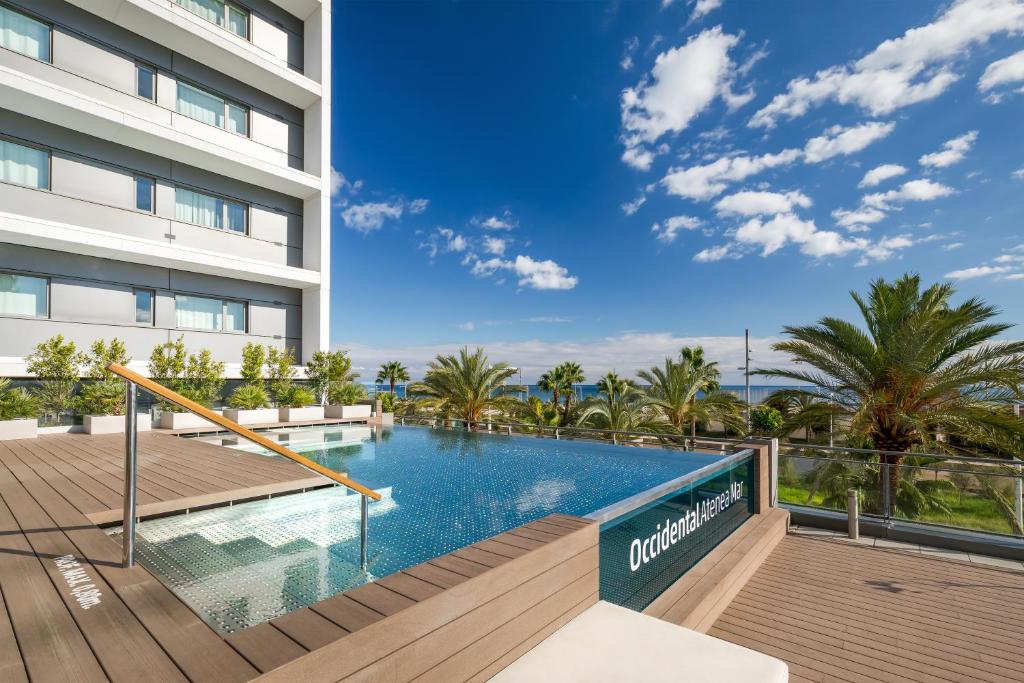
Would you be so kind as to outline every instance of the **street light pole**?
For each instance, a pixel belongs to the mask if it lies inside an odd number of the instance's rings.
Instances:
[[[750,399],[750,361],[751,359],[749,341],[749,329],[745,329],[745,366],[736,369],[743,370],[745,381],[745,404],[746,430],[749,435],[750,429],[751,418]]]

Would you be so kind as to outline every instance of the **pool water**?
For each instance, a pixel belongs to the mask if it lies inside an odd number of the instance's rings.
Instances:
[[[597,443],[410,427],[375,429],[359,426],[293,430],[284,442],[292,449],[379,492],[382,500],[369,503],[369,565],[366,573],[359,569],[359,495],[338,487],[141,522],[136,529],[139,561],[159,576],[199,614],[222,633],[233,632],[484,539],[554,512],[585,515],[719,460],[719,456]],[[245,447],[278,458],[260,448]]]

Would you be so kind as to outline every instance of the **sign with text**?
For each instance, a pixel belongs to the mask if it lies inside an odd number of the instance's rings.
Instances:
[[[643,609],[753,514],[754,457],[747,457],[704,479],[696,481],[602,525],[600,536],[600,598],[638,611]]]

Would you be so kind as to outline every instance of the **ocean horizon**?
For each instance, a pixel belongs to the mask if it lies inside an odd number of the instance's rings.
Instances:
[[[752,404],[759,404],[776,391],[782,389],[794,388],[796,385],[759,385],[751,384],[750,391]],[[581,384],[574,386],[574,392],[580,401],[598,395],[597,384]],[[540,389],[537,384],[527,384],[526,396],[536,396],[546,401],[551,400],[552,392]],[[745,386],[741,384],[726,384],[721,386],[722,390],[734,394],[741,400],[744,396]],[[371,393],[389,391],[389,385],[383,384],[363,383]],[[400,398],[405,398],[406,385],[396,385],[395,393]]]

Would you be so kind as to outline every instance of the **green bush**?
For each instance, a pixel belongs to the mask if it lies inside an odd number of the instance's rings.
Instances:
[[[123,415],[125,411],[125,384],[121,381],[111,380],[105,381],[101,380],[84,384],[74,402],[75,411],[82,415]]]
[[[283,399],[291,389],[296,372],[294,350],[289,347],[281,349],[268,345],[267,350],[268,382],[268,388],[271,399],[278,405],[286,405]]]
[[[280,394],[278,401],[281,406],[292,408],[301,408],[309,406],[315,403],[315,397],[309,389],[299,386],[291,385],[284,393]]]
[[[34,352],[26,358],[28,372],[34,374],[39,380],[40,386],[34,391],[45,416],[51,416],[55,418],[72,407],[74,397],[75,387],[80,375],[80,366],[84,358],[72,340],[65,343],[63,335],[59,334],[35,346]]]
[[[0,378],[0,420],[22,419],[35,417],[39,408],[38,398],[22,388],[10,389],[11,380],[7,378]]]
[[[266,392],[261,386],[250,384],[240,386],[234,390],[229,399],[229,405],[234,408],[242,410],[252,410],[269,407],[269,399]]]
[[[240,374],[245,384],[258,387],[262,389],[264,386],[264,366],[267,360],[267,352],[265,346],[250,342],[243,347]]]
[[[220,400],[224,381],[225,363],[213,360],[210,349],[201,349],[199,353],[189,355],[185,368],[184,385],[183,395],[208,408],[212,408],[215,403]]]
[[[754,433],[760,435],[767,435],[774,434],[783,427],[784,419],[780,411],[773,407],[765,405],[759,405],[751,410],[750,416],[751,422],[751,427]]]
[[[180,392],[183,387],[183,380],[188,354],[181,335],[177,340],[156,345],[151,353],[149,361],[149,371],[150,377],[170,390]],[[160,403],[165,406],[168,404]]]
[[[381,402],[382,407],[381,410],[386,413],[393,413],[397,402],[396,397],[390,393],[378,393],[377,397]]]
[[[306,377],[318,401],[324,401],[328,396],[330,387],[349,382],[360,376],[352,371],[352,362],[344,349],[334,351],[316,351],[306,366]]]
[[[112,362],[125,366],[131,362],[131,358],[128,354],[124,341],[114,338],[108,343],[103,340],[96,340],[90,347],[89,352],[83,357],[86,368],[85,376],[97,380],[109,380],[122,381],[105,367]]]
[[[367,397],[367,390],[361,385],[350,382],[342,383],[334,384],[330,387],[328,395],[328,403],[331,405],[354,405],[357,401]]]

